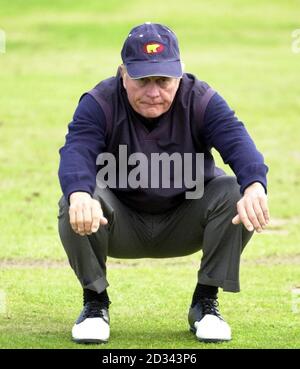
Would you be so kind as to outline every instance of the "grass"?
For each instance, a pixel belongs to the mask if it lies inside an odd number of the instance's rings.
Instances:
[[[242,293],[238,294],[221,294],[222,313],[232,326],[234,338],[229,344],[207,346],[197,342],[187,329],[186,312],[195,283],[199,254],[177,259],[132,261],[109,260],[112,266],[109,270],[112,328],[111,342],[104,348],[227,348],[300,348],[300,315],[291,311],[291,290],[300,284],[299,259],[300,159],[299,140],[300,86],[298,82],[300,54],[291,53],[291,32],[300,27],[297,0],[288,2],[221,0],[206,3],[195,0],[187,0],[182,4],[167,0],[143,4],[134,0],[123,2],[116,0],[108,2],[92,0],[85,2],[63,0],[45,1],[29,0],[25,2],[0,0],[0,28],[6,32],[6,54],[0,54],[0,263],[0,289],[6,293],[8,314],[0,313],[0,348],[43,347],[48,348],[81,347],[70,342],[70,329],[81,307],[80,288],[67,262],[57,234],[56,214],[60,190],[57,178],[58,150],[64,143],[64,136],[80,95],[101,80],[114,74],[120,61],[120,48],[127,33],[134,25],[150,20],[167,24],[177,32],[186,69],[212,85],[229,103],[246,126],[269,166],[269,200],[273,223],[265,234],[255,236],[245,251],[241,268]],[[224,167],[220,157],[216,154],[218,164]]]
[[[164,264],[154,261],[143,262],[139,265],[132,264],[122,268],[118,267],[110,269],[111,298],[113,302],[111,306],[111,338],[109,343],[102,346],[96,345],[82,346],[86,348],[203,348],[297,348],[299,341],[299,328],[300,318],[291,311],[291,288],[295,279],[300,279],[300,271],[297,265],[265,265],[247,264],[243,265],[242,279],[244,287],[244,292],[232,295],[222,293],[220,297],[223,314],[231,324],[234,334],[232,342],[224,344],[213,344],[209,345],[198,342],[188,330],[187,313],[191,290],[186,287],[194,284],[196,264],[196,258],[192,262],[180,261]],[[13,270],[13,280],[11,267],[2,271],[1,278],[10,294],[8,315],[1,319],[0,338],[0,347],[13,348],[76,348],[83,347],[70,341],[70,330],[81,308],[81,292],[73,279],[72,272],[66,267],[30,268],[22,268],[15,266]],[[120,279],[120,272],[127,276]]]

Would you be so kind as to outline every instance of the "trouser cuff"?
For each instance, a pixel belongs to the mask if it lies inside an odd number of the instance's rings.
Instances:
[[[205,274],[200,274],[202,275],[198,275],[198,283],[201,284],[220,287],[225,291],[228,292],[240,292],[240,288],[239,281],[227,280],[223,280],[211,278],[209,277]]]
[[[86,285],[81,284],[83,288],[92,290],[98,293],[99,294],[105,290],[109,285],[105,277],[101,277],[93,282]]]

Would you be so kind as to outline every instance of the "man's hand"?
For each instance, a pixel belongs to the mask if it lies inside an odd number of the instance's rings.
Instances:
[[[232,219],[232,223],[235,224],[243,223],[248,231],[253,231],[254,229],[258,232],[261,232],[267,225],[270,219],[267,201],[267,196],[265,192],[264,188],[261,183],[255,182],[246,188],[243,196],[237,204],[237,210],[238,214]]]
[[[70,223],[74,232],[75,232],[82,236],[89,235],[98,231],[100,225],[106,225],[108,222],[104,216],[99,202],[91,197],[89,193],[83,192],[75,192],[70,195],[70,204],[69,211]]]

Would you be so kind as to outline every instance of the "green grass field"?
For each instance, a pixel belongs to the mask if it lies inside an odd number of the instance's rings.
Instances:
[[[299,54],[292,53],[292,31],[300,28],[299,1],[243,1],[235,0],[204,2],[193,0],[178,2],[168,0],[143,3],[136,1],[61,0],[43,1],[0,0],[0,29],[6,33],[6,52],[0,54],[0,296],[6,295],[6,302],[0,299],[0,348],[83,348],[70,340],[70,330],[81,309],[81,289],[67,262],[57,232],[57,203],[61,192],[57,178],[58,152],[80,95],[101,80],[114,74],[120,62],[120,48],[131,27],[146,21],[165,23],[177,33],[186,70],[206,81],[226,99],[246,126],[269,166],[269,199],[272,221],[268,231],[254,237],[244,253],[241,268],[241,294],[220,293],[221,312],[234,330],[231,343],[206,345],[198,342],[188,330],[187,311],[195,285],[200,253],[182,258],[158,260],[108,260],[111,306],[111,340],[104,348],[300,348],[300,303],[292,310],[292,290],[300,284],[300,136],[299,119],[300,111]],[[225,167],[217,154],[218,165]]]

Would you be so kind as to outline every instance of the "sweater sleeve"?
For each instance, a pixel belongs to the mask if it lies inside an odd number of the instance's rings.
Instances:
[[[105,149],[105,137],[106,121],[104,113],[101,107],[91,95],[85,94],[81,99],[74,114],[73,119],[69,124],[64,146],[59,149],[60,161],[58,173],[61,188],[65,197],[69,202],[69,196],[74,192],[81,191],[86,192],[92,195],[95,190],[97,169],[96,161],[97,157]]]
[[[253,141],[242,122],[235,116],[235,112],[231,110],[224,99],[220,95],[216,93],[211,99],[207,106],[204,118],[204,124],[203,131],[206,142],[217,150],[220,154],[225,164],[229,164],[236,176],[238,182],[241,187],[241,193],[243,194],[245,189],[254,182],[260,182],[264,187],[267,193],[267,180],[266,175],[269,168],[265,165],[263,155],[257,149]]]

